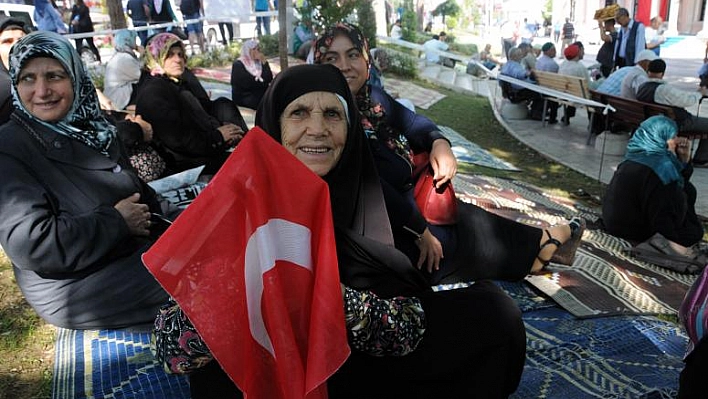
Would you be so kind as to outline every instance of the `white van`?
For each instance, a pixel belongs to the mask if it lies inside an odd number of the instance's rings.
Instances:
[[[25,22],[26,25],[33,27],[33,31],[37,25],[33,18],[34,10],[34,6],[22,4],[8,3],[0,3],[0,14],[10,17],[16,18]]]

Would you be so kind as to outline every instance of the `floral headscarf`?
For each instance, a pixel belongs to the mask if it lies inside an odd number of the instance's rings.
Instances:
[[[337,36],[345,36],[350,39],[355,48],[359,50],[367,64],[367,81],[355,95],[358,108],[361,114],[361,123],[368,138],[376,140],[383,140],[389,148],[399,154],[412,165],[412,153],[406,139],[400,132],[396,132],[386,121],[386,113],[382,104],[373,102],[371,96],[370,73],[372,61],[368,41],[361,31],[357,26],[344,22],[340,22],[328,28],[316,41],[314,49],[314,63],[318,64],[323,63],[323,58]]]
[[[10,56],[10,75],[12,83],[12,93],[14,106],[32,120],[37,122],[61,134],[79,141],[91,147],[108,156],[108,149],[116,136],[116,127],[106,120],[101,110],[95,88],[78,53],[66,38],[56,33],[47,31],[35,31],[21,38],[12,48]],[[67,114],[59,122],[45,122],[34,117],[25,107],[20,99],[17,88],[21,70],[29,60],[38,57],[47,57],[59,61],[72,80],[74,97],[72,105]]]
[[[241,52],[239,59],[243,64],[246,69],[250,74],[254,76],[255,80],[259,82],[263,82],[262,73],[262,65],[260,60],[254,60],[250,55],[250,51],[258,47],[260,43],[254,39],[250,39],[244,43],[242,47]]]
[[[135,56],[134,50],[136,49],[136,45],[137,33],[134,31],[126,29],[121,29],[115,33],[113,41],[114,45],[115,51],[127,53]]]
[[[681,186],[683,185],[683,178],[680,173],[684,167],[680,160],[677,158],[676,154],[668,149],[667,140],[673,138],[677,135],[678,129],[676,122],[669,118],[662,115],[657,115],[649,118],[642,122],[632,136],[628,143],[625,159],[645,165],[651,168],[661,180],[664,185],[668,184],[674,181],[678,181]]]
[[[171,47],[178,44],[182,49],[186,59],[186,50],[182,41],[179,37],[171,33],[164,32],[154,36],[148,41],[145,53],[145,64],[152,76],[164,75],[164,63]]]

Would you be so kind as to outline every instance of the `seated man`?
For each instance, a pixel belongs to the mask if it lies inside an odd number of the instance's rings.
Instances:
[[[440,51],[446,51],[450,48],[446,41],[447,36],[445,32],[441,32],[440,35],[433,35],[432,39],[426,41],[423,45],[426,57],[426,62],[432,64],[441,64],[450,67],[454,67],[455,61],[443,56],[438,53]]]
[[[589,73],[586,67],[580,61],[584,54],[584,50],[577,44],[572,44],[564,50],[565,61],[559,67],[558,73],[562,75],[574,76],[579,77],[585,80],[587,87],[591,88],[591,81]],[[576,108],[572,106],[566,106],[564,109],[563,124],[568,125],[571,117],[575,116]]]
[[[640,74],[646,71],[650,62],[658,58],[654,52],[643,50],[638,56],[636,65],[623,67],[610,74],[598,87],[596,91],[607,94],[624,97],[622,93],[622,85],[624,78],[631,74],[631,75]]]
[[[492,70],[502,63],[495,58],[491,52],[491,44],[486,44],[484,50],[479,53],[479,60],[487,69]]]
[[[543,99],[540,94],[532,90],[502,81],[500,80],[504,96],[509,99],[512,103],[518,103],[524,101],[530,101],[531,105],[531,118],[537,120],[541,120],[543,111]],[[516,48],[512,48],[509,52],[509,58],[507,63],[500,69],[500,74],[533,83],[536,83],[533,77],[533,72],[528,70],[522,66],[520,62],[524,55],[523,50]],[[504,89],[508,84],[508,90]]]
[[[623,79],[621,85],[621,97],[632,99],[636,99],[637,93],[640,86],[648,80],[647,70],[650,62],[658,59],[658,57],[652,50],[644,50],[638,55],[638,59],[644,58],[644,61],[639,61],[634,65],[634,69],[630,69],[626,76]],[[654,54],[650,58],[649,53]]]
[[[293,50],[295,57],[305,61],[316,36],[312,29],[312,23],[311,19],[303,17],[303,20],[299,23],[294,32],[295,34],[293,40]]]
[[[524,54],[522,59],[520,63],[528,70],[534,70],[536,66],[536,57],[533,51],[533,48],[531,44],[526,42],[521,42],[517,47],[522,50]]]
[[[542,55],[537,59],[535,70],[553,73],[558,73],[559,69],[559,64],[555,61],[556,53],[555,45],[551,42],[546,42],[541,48]],[[552,101],[547,102],[548,112],[548,123],[553,124],[557,123],[557,113],[559,105],[556,101]]]
[[[648,80],[640,86],[637,92],[637,100],[643,102],[668,105],[673,108],[675,115],[675,119],[679,127],[679,131],[693,131],[704,132],[708,131],[708,118],[696,117],[684,109],[687,107],[696,106],[703,95],[701,91],[688,91],[680,89],[668,84],[663,79],[666,68],[666,63],[660,59],[656,59],[649,64],[648,73]],[[708,166],[708,145],[705,139],[701,139],[692,161],[695,166],[704,167]]]

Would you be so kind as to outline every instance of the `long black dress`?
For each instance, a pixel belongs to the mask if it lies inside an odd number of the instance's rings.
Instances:
[[[346,99],[350,124],[345,146],[338,164],[323,178],[329,184],[341,283],[359,290],[369,289],[385,298],[395,295],[417,296],[421,299],[427,322],[427,326],[422,343],[411,353],[402,357],[387,356],[377,357],[354,351],[347,361],[327,382],[330,398],[505,398],[515,391],[519,383],[525,359],[525,331],[520,311],[512,299],[491,281],[480,281],[465,289],[435,292],[430,289],[427,278],[394,246],[378,173],[359,121],[359,116],[345,79],[335,67],[328,65],[303,65],[289,68],[276,78],[267,92],[256,116],[256,123],[281,143],[280,117],[288,104],[301,95],[315,91],[333,92]],[[213,361],[209,368],[193,373],[190,380],[193,399],[241,397],[237,389]]]

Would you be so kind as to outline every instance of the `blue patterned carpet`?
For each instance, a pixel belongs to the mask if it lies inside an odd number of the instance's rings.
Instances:
[[[521,383],[512,399],[553,398],[562,399],[609,398],[674,398],[678,389],[678,375],[683,367],[682,358],[686,349],[687,337],[678,325],[650,316],[625,316],[578,319],[558,306],[551,300],[538,296],[524,283],[499,283],[516,300],[522,310],[527,333],[527,358]]]
[[[190,399],[189,387],[186,378],[165,373],[155,362],[149,347],[151,333],[122,330],[81,331],[58,328],[56,344],[52,399],[83,399],[106,398],[145,399]]]

